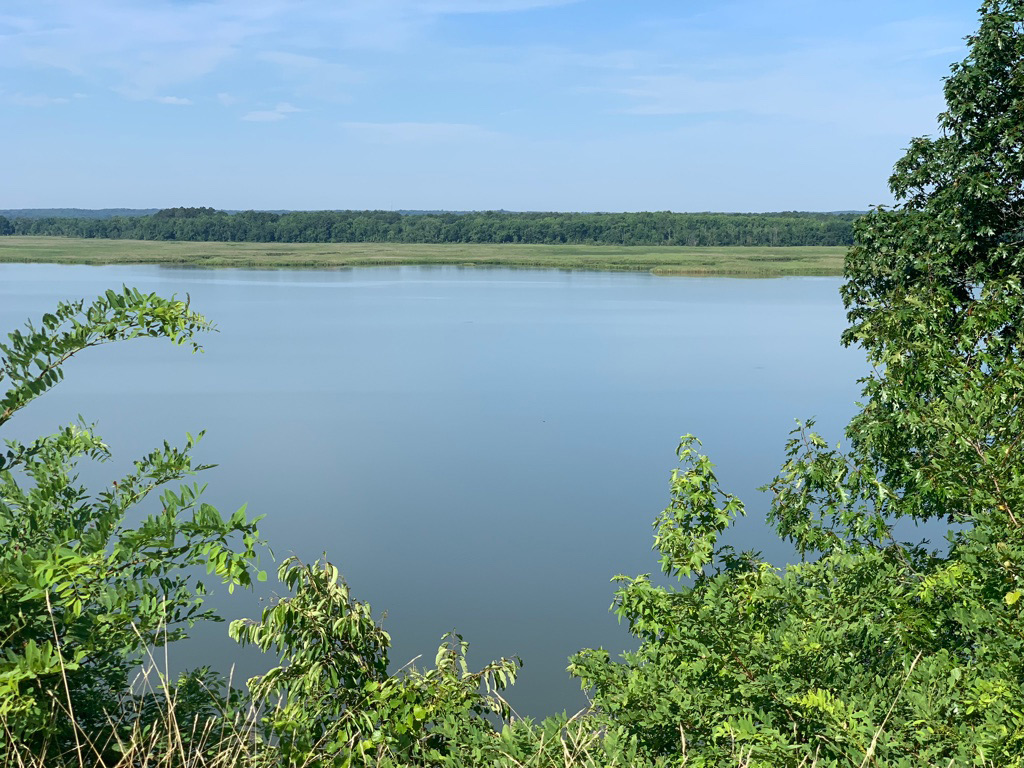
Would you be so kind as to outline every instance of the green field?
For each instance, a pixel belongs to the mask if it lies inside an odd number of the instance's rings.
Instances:
[[[846,247],[675,247],[543,245],[341,243],[316,244],[193,242],[84,239],[51,237],[9,236],[0,238],[0,262],[103,264],[158,264],[209,267],[276,268],[319,268],[417,264],[526,267],[595,270],[639,270],[661,275],[723,275],[761,277],[796,275],[841,275]]]

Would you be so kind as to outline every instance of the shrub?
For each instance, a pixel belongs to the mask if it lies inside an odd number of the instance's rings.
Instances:
[[[202,566],[231,587],[249,585],[256,576],[254,561],[259,538],[255,522],[247,520],[243,509],[226,518],[201,500],[201,486],[166,487],[204,467],[194,465],[190,453],[197,439],[189,435],[181,448],[165,444],[134,463],[134,470],[93,495],[78,483],[75,468],[82,459],[105,460],[110,452],[90,426],[80,422],[27,444],[9,440],[0,459],[0,723],[7,738],[0,740],[0,755],[15,742],[57,760],[71,753],[104,756],[152,710],[132,687],[132,677],[151,650],[181,637],[194,622],[218,618],[203,607],[204,586],[194,566]],[[137,337],[160,337],[198,349],[192,337],[211,326],[184,302],[126,290],[107,293],[87,306],[82,302],[62,303],[37,326],[30,324],[0,345],[0,380],[9,388],[0,400],[0,428],[32,400],[61,381],[63,363],[86,348]],[[124,523],[128,511],[159,490],[160,510],[132,528]]]
[[[635,737],[647,756],[678,754],[680,733],[697,755],[690,765],[732,766],[738,745],[750,765],[1014,766],[1024,763],[1024,626],[1021,598],[1024,593],[1024,463],[1021,452],[1024,433],[1024,248],[1024,2],[990,0],[983,5],[980,31],[969,38],[971,52],[946,81],[947,110],[940,117],[941,136],[915,139],[889,181],[900,206],[874,211],[856,223],[856,244],[848,255],[843,295],[851,323],[843,342],[864,348],[874,372],[863,381],[865,405],[847,428],[847,453],[805,427],[794,432],[781,473],[767,486],[774,494],[770,519],[806,560],[783,569],[772,567],[753,552],[737,554],[718,540],[744,507],[718,487],[712,465],[687,437],[679,448],[683,468],[672,476],[672,503],[654,524],[664,572],[693,579],[692,585],[673,590],[654,587],[646,577],[622,580],[615,607],[642,643],[639,651],[614,664],[603,651],[583,651],[570,667],[594,693],[605,727]],[[893,522],[904,517],[954,522],[945,549],[894,539]]]

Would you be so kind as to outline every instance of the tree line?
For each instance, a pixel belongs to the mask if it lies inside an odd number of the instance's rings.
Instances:
[[[755,214],[719,213],[526,213],[496,212],[403,214],[391,211],[334,211],[278,213],[258,211],[230,213],[209,208],[170,208],[145,216],[88,219],[75,217],[0,218],[0,234],[151,240],[308,243],[349,242],[523,244],[563,244],[668,246],[848,246],[853,244],[853,223],[861,215],[795,212]]]

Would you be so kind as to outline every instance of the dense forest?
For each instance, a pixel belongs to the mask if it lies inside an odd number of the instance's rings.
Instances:
[[[152,240],[310,243],[390,242],[395,243],[483,243],[708,246],[845,246],[853,244],[853,223],[861,214],[788,212],[760,214],[690,213],[529,213],[497,212],[405,214],[391,211],[334,211],[281,213],[254,211],[230,213],[209,208],[170,208],[145,216],[115,216],[107,218],[54,217],[8,219],[0,215],[0,234]]]

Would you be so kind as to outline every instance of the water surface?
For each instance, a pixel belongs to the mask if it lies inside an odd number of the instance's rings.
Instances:
[[[854,408],[864,357],[837,342],[844,323],[837,278],[740,279],[658,278],[649,275],[440,267],[368,268],[332,271],[220,271],[138,266],[97,267],[0,264],[0,328],[5,331],[50,309],[60,299],[89,297],[122,283],[165,294],[186,294],[220,329],[205,337],[202,356],[149,340],[91,350],[68,364],[66,381],[9,423],[6,435],[30,438],[81,415],[97,424],[116,456],[114,463],[82,473],[90,481],[114,477],[160,441],[207,429],[198,456],[220,466],[203,474],[210,502],[229,512],[246,502],[251,515],[267,515],[261,526],[278,560],[292,553],[311,561],[325,552],[343,571],[357,596],[384,612],[398,665],[421,653],[431,663],[440,635],[455,628],[469,640],[475,667],[501,655],[520,654],[527,664],[509,699],[522,714],[538,715],[581,708],[586,700],[564,670],[568,655],[583,647],[626,648],[630,640],[608,612],[612,575],[657,571],[650,522],[667,501],[668,478],[680,434],[693,432],[703,440],[725,486],[746,500],[750,513],[731,541],[783,563],[790,553],[762,525],[768,500],[753,489],[771,479],[794,418],[817,417],[820,429],[835,440]],[[202,644],[177,652],[252,675],[270,662],[234,648],[223,624],[201,632]],[[257,614],[261,593],[218,603],[227,617]]]

